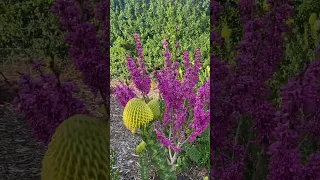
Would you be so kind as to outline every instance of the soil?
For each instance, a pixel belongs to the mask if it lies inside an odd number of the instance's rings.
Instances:
[[[28,128],[26,122],[22,118],[17,116],[12,113],[10,102],[13,100],[14,94],[7,86],[9,86],[3,82],[0,82],[0,95],[1,93],[0,102],[0,155],[0,180],[41,180],[41,164],[42,158],[46,148],[45,146],[35,141],[31,134],[30,128]]]

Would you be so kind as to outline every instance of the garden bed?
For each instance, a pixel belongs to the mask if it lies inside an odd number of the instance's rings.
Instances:
[[[116,163],[114,168],[120,170],[120,179],[126,180],[129,179],[136,180],[140,180],[139,163],[139,157],[136,151],[136,146],[142,141],[141,138],[132,134],[131,131],[127,130],[123,124],[122,115],[123,109],[117,101],[116,97],[112,95],[110,101],[111,114],[110,116],[111,120],[110,135],[111,149],[114,149],[116,153]],[[205,168],[198,167],[195,165],[191,165],[187,171],[178,175],[178,179],[188,180],[188,178],[192,180],[201,180],[209,174]],[[150,173],[150,179],[158,179],[155,174],[154,169]],[[156,94],[155,92],[150,94]]]

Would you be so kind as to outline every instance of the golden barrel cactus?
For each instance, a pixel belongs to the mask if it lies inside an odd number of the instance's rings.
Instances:
[[[141,128],[146,126],[148,123],[152,121],[154,116],[152,111],[148,105],[146,104],[144,100],[137,98],[131,98],[133,99],[129,100],[124,109],[123,114],[123,121],[126,128],[130,130],[134,133],[137,128]]]
[[[63,122],[56,130],[48,147],[48,149],[43,158],[42,167],[41,180],[109,180],[110,173],[109,154],[109,148],[110,144],[109,137],[109,123],[106,123],[98,119],[84,115],[74,115]]]

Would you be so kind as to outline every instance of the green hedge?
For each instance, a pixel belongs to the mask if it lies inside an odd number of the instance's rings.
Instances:
[[[111,40],[111,75],[113,79],[123,78],[127,79],[129,77],[126,65],[126,55],[135,55],[135,43],[133,39],[133,34],[136,33],[140,34],[144,49],[146,65],[149,72],[157,69],[161,69],[164,65],[163,49],[161,43],[164,39],[168,40],[172,50],[176,42],[180,43],[181,50],[189,50],[193,57],[196,48],[200,48],[205,66],[209,65],[210,38],[209,33],[210,27],[209,0],[164,0],[158,1],[136,0],[111,0],[111,32],[110,36]],[[181,57],[178,61],[182,61]],[[176,53],[182,53],[182,51]]]
[[[34,57],[41,58],[47,57],[52,53],[60,59],[64,59],[67,55],[67,48],[62,31],[60,31],[58,23],[58,18],[51,10],[51,6],[54,2],[54,0],[3,0],[0,4],[0,52],[1,58],[8,59],[19,52],[23,56],[28,54]]]

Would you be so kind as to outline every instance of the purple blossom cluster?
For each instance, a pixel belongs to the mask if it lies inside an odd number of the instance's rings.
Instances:
[[[164,54],[165,60],[166,68],[155,72],[154,73],[158,82],[158,88],[164,100],[166,107],[163,120],[157,124],[158,129],[157,132],[159,141],[166,147],[172,148],[175,152],[181,150],[183,143],[177,144],[173,142],[181,142],[188,141],[192,142],[208,128],[210,109],[204,106],[209,106],[210,82],[207,82],[198,89],[198,95],[195,87],[199,80],[199,76],[201,65],[201,56],[199,48],[196,51],[194,65],[190,63],[189,53],[185,51],[183,54],[185,72],[183,80],[179,80],[178,75],[179,77],[178,67],[179,69],[179,63],[172,60],[171,55],[167,41],[163,41],[163,46],[165,50]],[[170,127],[169,138],[163,135],[166,131],[166,127]],[[192,129],[191,135],[185,137],[185,131],[190,128]]]
[[[84,83],[89,86],[95,97],[99,91],[104,103],[105,107],[108,107],[109,101],[109,63],[108,58],[109,49],[108,44],[109,32],[107,16],[109,11],[109,2],[106,1],[96,2],[95,11],[88,1],[64,0],[57,0],[52,7],[52,11],[56,13],[60,16],[60,26],[66,33],[66,40],[70,46],[69,54],[73,59],[77,69],[81,71]],[[52,68],[53,73],[44,73],[42,70],[44,63],[40,61],[34,64],[34,69],[40,72],[40,78],[33,78],[28,74],[21,74],[20,83],[21,88],[18,96],[14,101],[14,103],[27,121],[33,131],[34,136],[39,140],[47,144],[50,140],[52,135],[61,122],[66,119],[75,114],[87,114],[88,112],[85,108],[84,101],[73,96],[79,91],[74,84],[67,82],[61,82],[59,78],[59,74],[56,70],[54,64]],[[93,23],[94,17],[99,23]]]
[[[204,85],[200,87],[198,91],[198,95],[196,96],[196,100],[194,106],[194,121],[192,125],[191,126],[193,130],[193,134],[190,136],[189,140],[192,142],[196,140],[196,137],[198,137],[207,129],[210,122],[210,81],[207,81]]]
[[[108,2],[102,1],[96,5],[95,18],[100,22],[100,26],[95,25],[92,19],[89,18],[93,16],[93,10],[85,1],[67,0],[57,0],[51,10],[59,15],[61,28],[66,31],[66,40],[70,47],[69,52],[70,57],[74,60],[77,69],[82,73],[83,81],[86,85],[88,85],[91,91],[96,96],[99,92],[105,104],[108,104],[109,90],[109,67],[110,63],[108,58],[109,54],[109,44],[106,44],[109,37],[107,17]]]
[[[138,58],[133,58],[129,56],[128,55],[126,59],[127,61],[127,67],[130,73],[131,77],[132,80],[138,92],[137,92],[132,88],[122,82],[121,81],[121,85],[117,85],[115,90],[115,94],[117,98],[121,105],[121,106],[125,107],[125,106],[130,99],[136,97],[138,93],[142,94],[143,97],[146,98],[151,88],[151,79],[147,72],[145,65],[142,44],[139,34],[134,34],[134,36],[136,40],[136,48],[138,52]]]
[[[127,59],[127,66],[131,76],[132,80],[134,83],[137,89],[141,92],[143,96],[147,96],[150,90],[151,86],[151,79],[148,74],[145,66],[143,50],[142,45],[140,38],[141,37],[137,34],[134,35],[134,36],[136,40],[136,46],[138,53],[138,58],[136,59],[133,58],[128,56],[126,59]]]
[[[144,56],[143,52],[142,43],[140,39],[140,35],[138,34],[134,34],[134,36],[136,40],[136,47],[138,54],[138,58],[133,58],[129,56],[126,57],[127,63],[127,67],[130,73],[132,81],[134,82],[135,86],[140,93],[145,97],[147,96],[150,91],[151,87],[151,79],[147,72],[147,71],[144,60]],[[128,87],[125,86],[127,85],[122,85],[122,87],[118,86],[117,85],[116,94],[122,106],[125,106],[126,102],[130,100],[129,97],[134,97],[137,95],[132,95],[124,97],[118,96],[123,93],[128,94],[136,94]],[[126,93],[121,91],[127,91]],[[128,92],[131,91],[133,92]]]
[[[121,85],[117,85],[115,90],[115,94],[118,99],[119,102],[121,106],[125,107],[128,101],[133,98],[137,97],[137,96],[133,88],[132,88],[127,85],[126,85],[122,82],[121,81]]]
[[[320,92],[319,89],[320,85],[318,79],[320,76],[320,59],[313,61],[301,75],[291,78],[288,82],[286,86],[282,88],[281,93],[282,97],[282,108],[277,113],[276,119],[279,124],[274,131],[274,143],[270,145],[269,153],[271,157],[269,170],[271,174],[267,175],[269,179],[288,179],[288,177],[293,177],[293,179],[303,179],[307,180],[312,179],[320,179],[319,166],[320,168],[320,161],[313,161],[318,156],[319,152],[317,152],[309,157],[307,163],[303,164],[302,161],[301,148],[304,143],[308,144],[319,143],[319,133],[320,127],[318,122],[319,116],[319,110],[315,107],[319,107],[319,96]],[[311,163],[313,167],[309,167]]]
[[[183,52],[184,66],[185,71],[183,79],[179,78],[179,68],[180,64],[172,59],[172,54],[170,51],[168,41],[163,42],[164,51],[165,67],[161,70],[153,72],[158,83],[157,87],[166,105],[163,120],[155,122],[155,131],[157,135],[157,140],[165,147],[169,148],[170,154],[172,150],[175,154],[182,150],[182,145],[187,142],[193,142],[208,128],[210,121],[210,107],[209,103],[210,89],[210,82],[208,81],[196,90],[196,86],[199,81],[199,75],[201,67],[201,56],[200,49],[197,49],[195,55],[194,63],[191,63],[188,51]],[[144,96],[148,94],[150,90],[151,80],[147,73],[143,59],[144,59],[142,44],[139,35],[135,33],[136,45],[138,53],[138,58],[134,59],[130,57],[127,57],[127,65],[133,81],[137,88]],[[116,87],[116,94],[121,105],[124,106],[128,102],[130,98],[136,97],[134,90],[123,84]],[[187,130],[191,130],[191,134],[186,134]],[[176,161],[173,157],[171,160]]]
[[[55,74],[49,73],[42,73],[44,72],[40,69],[45,66],[43,62],[39,61],[34,64],[34,69],[40,72],[41,76],[39,78],[31,77],[30,74],[21,74],[19,83],[20,87],[18,96],[14,99],[13,103],[23,115],[28,124],[31,128],[34,136],[38,141],[48,144],[57,127],[66,119],[75,114],[87,114],[85,107],[84,101],[75,97],[75,96],[78,91],[77,87],[73,83],[67,82],[60,82]]]
[[[300,76],[292,77],[281,91],[282,102],[281,107],[277,107],[272,104],[271,91],[266,82],[278,71],[285,52],[285,45],[284,34],[290,30],[290,26],[286,22],[294,13],[290,0],[267,0],[271,10],[262,15],[257,14],[255,1],[249,0],[239,0],[238,5],[241,15],[241,21],[243,25],[243,36],[237,47],[236,64],[230,65],[211,53],[211,64],[213,68],[211,76],[211,93],[212,108],[210,133],[211,139],[211,179],[234,179],[241,180],[245,179],[245,173],[250,170],[257,179],[262,169],[267,167],[268,171],[266,178],[270,180],[303,180],[320,179],[319,172],[320,161],[315,161],[319,156],[318,152],[310,156],[304,164],[301,149],[304,143],[319,142],[319,123],[317,123],[319,102],[319,74],[320,61],[317,60],[310,64]],[[247,129],[249,134],[247,142],[242,142],[239,132],[244,122],[252,120],[251,128]],[[211,8],[213,19],[213,25],[217,26],[219,12],[224,8],[217,2],[213,2]],[[258,160],[252,162],[251,148],[254,145],[260,149]],[[212,32],[211,36],[214,46],[223,43],[217,32]],[[267,164],[261,165],[262,157],[268,157]],[[254,169],[248,169],[250,163],[257,163]]]

